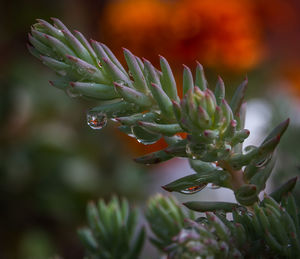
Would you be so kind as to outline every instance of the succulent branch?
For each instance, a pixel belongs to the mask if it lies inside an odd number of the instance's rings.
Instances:
[[[145,231],[143,227],[136,234],[137,212],[138,211],[130,209],[127,200],[124,199],[120,202],[115,196],[107,205],[103,200],[99,200],[98,204],[89,203],[87,209],[87,215],[89,227],[82,228],[78,230],[79,236],[86,249],[89,258],[94,259],[118,258],[131,259],[138,258],[144,243],[145,235]]]
[[[202,189],[206,184],[210,183],[232,189],[238,202],[243,205],[251,205],[258,200],[258,194],[262,191],[275,163],[274,154],[275,149],[288,125],[288,119],[275,128],[258,147],[250,146],[243,149],[243,141],[249,136],[250,132],[244,128],[245,114],[245,108],[244,97],[248,81],[247,77],[237,89],[229,103],[225,98],[225,86],[223,80],[219,77],[214,92],[209,89],[203,68],[198,62],[194,79],[191,70],[185,65],[183,71],[183,98],[180,100],[174,76],[166,59],[160,56],[160,70],[156,69],[147,59],[141,60],[125,48],[124,55],[129,70],[124,68],[107,46],[92,40],[90,44],[82,34],[76,31],[72,34],[70,30],[58,19],[53,19],[54,25],[42,20],[33,26],[29,40],[32,45],[28,49],[46,65],[52,69],[60,76],[60,80],[51,81],[52,85],[64,90],[73,96],[82,96],[106,102],[90,110],[87,116],[88,124],[96,130],[106,125],[106,119],[115,119],[121,124],[120,129],[128,134],[132,135],[140,142],[146,144],[153,144],[162,137],[173,137],[174,141],[166,149],[135,159],[140,163],[150,164],[157,163],[177,157],[187,157],[196,173],[173,182],[164,186],[165,190],[186,193],[193,193]],[[175,136],[181,132],[187,133],[187,137],[183,139]]]
[[[260,145],[243,147],[243,143],[250,133],[245,127],[246,104],[244,99],[248,81],[247,77],[238,87],[230,100],[225,98],[225,85],[220,76],[213,92],[209,89],[202,65],[197,63],[194,77],[189,67],[184,66],[183,71],[182,93],[178,92],[177,84],[171,69],[166,59],[160,56],[160,69],[155,68],[147,59],[141,59],[126,49],[123,50],[127,68],[124,68],[107,46],[92,39],[89,43],[79,31],[71,32],[60,20],[53,18],[53,25],[41,19],[32,26],[28,47],[30,52],[58,75],[59,79],[50,81],[51,85],[65,91],[70,97],[83,97],[99,101],[99,106],[92,108],[87,114],[87,124],[94,129],[102,129],[109,119],[118,122],[120,131],[136,138],[138,142],[149,145],[164,137],[168,144],[167,148],[135,159],[137,163],[150,164],[159,163],[177,157],[186,157],[195,173],[181,178],[163,186],[166,191],[191,194],[201,191],[208,183],[234,190],[237,203],[217,202],[188,202],[183,204],[190,209],[201,212],[207,212],[206,218],[194,221],[190,219],[186,222],[184,213],[172,199],[158,196],[149,202],[147,216],[151,227],[157,238],[152,240],[157,247],[167,252],[170,258],[193,258],[194,255],[209,259],[212,254],[217,258],[243,258],[246,254],[251,255],[256,251],[260,251],[262,255],[268,255],[294,258],[299,255],[299,215],[291,195],[287,194],[293,189],[296,179],[292,179],[262,201],[257,196],[263,190],[276,162],[275,152],[282,136],[288,127],[289,119],[282,122],[264,139]],[[124,204],[118,209],[117,200],[107,205],[101,203],[97,209],[94,205],[89,205],[88,214],[90,229],[81,230],[80,234],[92,258],[103,258],[118,252],[105,240],[106,234],[117,239],[127,255],[139,250],[129,248],[129,237],[116,234],[125,232],[124,225],[128,225],[127,218],[121,213]],[[230,221],[225,218],[227,212],[233,212],[234,221]],[[105,257],[93,255],[105,247]],[[140,232],[137,248],[141,245],[144,232]],[[102,232],[99,226],[111,227]],[[246,245],[251,243],[251,249]]]
[[[297,258],[300,253],[299,230],[300,232],[299,219],[299,213],[294,198],[290,192],[293,188],[286,189],[286,185],[282,186],[280,192],[283,195],[281,201],[278,202],[271,197],[266,195],[262,201],[254,204],[254,212],[248,211],[246,207],[240,206],[236,207],[228,203],[218,203],[218,210],[215,209],[215,203],[210,209],[210,204],[206,203],[196,203],[190,202],[189,206],[198,211],[206,212],[206,216],[195,219],[187,216],[183,219],[184,212],[180,208],[174,201],[162,196],[155,197],[151,199],[148,206],[147,217],[152,230],[156,237],[156,239],[151,238],[154,244],[168,254],[168,258],[172,259],[183,258],[223,258],[253,258],[258,256],[260,258]],[[232,212],[233,220],[228,220],[228,212]]]
[[[163,251],[166,247],[172,243],[173,237],[177,235],[185,225],[185,218],[193,219],[195,218],[194,213],[190,212],[189,215],[181,209],[178,203],[174,198],[170,197],[165,197],[160,194],[158,194],[149,200],[146,213],[146,217],[149,223],[151,230],[155,234],[156,238],[150,238],[151,242],[159,249]]]

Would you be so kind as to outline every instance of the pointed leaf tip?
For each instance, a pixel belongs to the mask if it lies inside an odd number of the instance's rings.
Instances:
[[[294,188],[297,182],[298,178],[298,176],[295,177],[291,179],[290,179],[274,191],[268,196],[270,196],[278,202],[280,202],[283,196],[292,191]]]
[[[165,186],[162,186],[160,187],[169,192],[171,192],[171,190]]]
[[[290,120],[289,118],[287,119],[276,126],[272,131],[264,140],[262,144],[263,144],[271,139],[275,138],[276,136],[279,141],[282,135],[283,135],[287,128],[289,124]]]
[[[195,85],[197,85],[203,92],[207,87],[207,83],[203,67],[197,60],[196,62],[197,65],[196,68]]]
[[[192,210],[200,212],[206,212],[210,211],[213,212],[218,210],[222,210],[226,212],[231,212],[235,209],[241,207],[241,206],[236,203],[224,202],[217,202],[199,201],[189,201],[191,202],[187,202],[183,203],[183,205]]]
[[[245,96],[246,88],[247,90],[248,81],[247,76],[242,83],[238,86],[232,98],[230,104],[231,109],[232,107],[233,114],[237,115],[239,112]]]
[[[181,65],[185,68],[183,69],[189,69],[189,67],[187,65],[183,64]]]

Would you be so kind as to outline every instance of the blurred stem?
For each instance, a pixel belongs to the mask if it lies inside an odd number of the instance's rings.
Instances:
[[[241,186],[245,184],[243,177],[243,171],[241,170],[234,170],[229,164],[229,163],[224,160],[220,160],[222,161],[219,161],[219,166],[221,167],[227,171],[231,174],[231,180],[230,182],[231,186],[230,186],[233,191],[235,191],[241,187]]]

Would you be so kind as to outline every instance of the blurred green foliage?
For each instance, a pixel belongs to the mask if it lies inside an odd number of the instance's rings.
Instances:
[[[132,198],[143,197],[140,187],[145,177],[143,170],[135,165],[125,154],[126,149],[124,143],[120,143],[114,134],[113,125],[99,134],[85,125],[85,114],[82,110],[87,109],[85,102],[76,102],[57,90],[46,85],[48,75],[37,65],[25,59],[18,61],[6,83],[1,89],[1,112],[0,183],[2,192],[1,205],[4,209],[1,215],[2,220],[0,226],[5,236],[1,237],[1,248],[0,257],[5,258],[46,258],[49,253],[59,253],[67,258],[80,258],[81,248],[76,237],[76,229],[82,220],[87,200],[102,197],[109,198],[112,192]],[[29,241],[37,239],[38,235],[43,236],[35,245]]]
[[[72,15],[67,15],[66,8],[70,1],[32,1],[23,2],[4,3],[4,21],[0,29],[2,34],[0,42],[2,56],[0,63],[0,165],[1,214],[0,258],[37,258],[48,258],[58,254],[66,258],[83,258],[83,250],[76,233],[76,229],[84,220],[86,201],[102,197],[108,200],[112,193],[128,197],[132,201],[143,198],[146,189],[139,188],[145,180],[145,169],[134,164],[129,157],[133,157],[125,143],[114,133],[114,124],[100,133],[87,127],[85,110],[89,108],[84,101],[72,100],[65,94],[49,85],[47,79],[54,76],[31,57],[26,48],[27,33],[36,17],[67,16],[72,20]],[[82,5],[81,1],[75,1],[73,7],[75,15],[77,7]],[[16,20],[16,8],[22,11]]]

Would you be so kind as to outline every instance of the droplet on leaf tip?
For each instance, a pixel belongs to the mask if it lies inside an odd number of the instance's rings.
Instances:
[[[207,184],[202,184],[200,185],[189,187],[180,191],[179,192],[183,194],[193,194],[198,192],[205,188]]]
[[[105,127],[107,123],[107,118],[106,114],[100,112],[90,111],[87,114],[87,123],[92,129],[96,129],[99,130]]]

